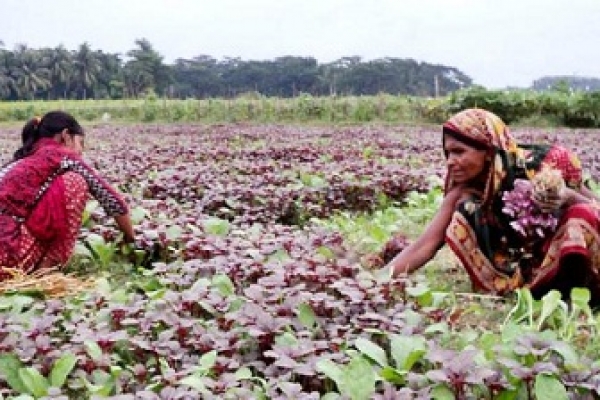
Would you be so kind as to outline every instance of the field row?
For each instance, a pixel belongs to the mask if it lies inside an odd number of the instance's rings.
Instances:
[[[23,293],[0,297],[0,394],[67,399],[105,397],[124,399],[256,399],[422,399],[547,397],[553,393],[591,394],[600,391],[600,367],[591,361],[600,356],[599,327],[587,319],[585,304],[564,316],[557,305],[530,302],[532,313],[530,326],[511,319],[494,324],[493,313],[505,315],[512,305],[503,299],[466,297],[434,290],[424,276],[390,281],[383,271],[365,269],[360,262],[363,256],[343,235],[315,222],[343,213],[371,212],[407,199],[413,191],[426,192],[441,181],[444,169],[439,129],[412,127],[339,127],[143,125],[124,127],[99,126],[89,129],[86,158],[126,195],[132,206],[136,229],[145,246],[139,253],[120,245],[114,226],[91,202],[72,270],[97,276],[96,289],[61,299],[39,299]],[[595,144],[597,132],[556,132],[516,131],[521,139],[559,141],[578,151],[594,179],[600,178]],[[0,145],[5,162],[18,143],[18,131],[0,130]],[[455,264],[442,272],[457,281]]]

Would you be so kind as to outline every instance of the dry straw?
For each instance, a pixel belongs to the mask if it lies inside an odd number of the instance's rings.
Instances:
[[[3,268],[3,272],[11,276],[0,283],[0,294],[20,292],[38,292],[42,294],[46,297],[54,298],[58,298],[70,295],[74,295],[87,290],[95,286],[95,280],[91,278],[81,279],[72,275],[67,275],[54,268],[50,269],[39,270],[29,274],[24,273],[23,271],[15,268]]]

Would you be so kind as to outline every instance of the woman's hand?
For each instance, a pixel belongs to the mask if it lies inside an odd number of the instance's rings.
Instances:
[[[124,241],[127,243],[134,243],[135,239],[135,235],[132,223],[129,214],[122,215],[116,216],[114,218],[119,228],[124,235]]]
[[[387,264],[403,250],[409,245],[407,237],[403,234],[397,233],[385,243],[380,251],[368,254],[361,260],[362,265],[369,269],[378,269],[383,267]]]
[[[536,205],[540,208],[540,210],[546,213],[554,212],[558,210],[567,203],[570,197],[569,189],[563,188],[556,192],[537,191],[533,190],[532,199]]]
[[[557,211],[572,200],[574,194],[572,189],[568,188],[565,183],[564,179],[560,170],[547,167],[543,167],[541,171],[534,176],[531,181],[532,185],[532,201],[538,206],[542,212],[549,213]]]
[[[402,251],[410,244],[407,238],[404,234],[399,233],[395,235],[390,239],[386,242],[381,252],[381,257],[384,264],[388,264],[390,262]]]

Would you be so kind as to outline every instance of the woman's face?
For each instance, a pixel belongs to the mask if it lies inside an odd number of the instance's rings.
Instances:
[[[447,157],[446,161],[449,175],[454,183],[467,183],[475,179],[481,175],[486,168],[487,151],[477,149],[466,144],[449,135],[445,135],[444,148]]]
[[[82,155],[84,148],[84,135],[76,134],[75,135],[71,134],[65,129],[61,134],[61,139],[63,144],[67,147],[72,150],[77,154]]]

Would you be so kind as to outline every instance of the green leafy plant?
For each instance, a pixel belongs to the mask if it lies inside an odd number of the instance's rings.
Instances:
[[[14,354],[6,353],[0,356],[0,371],[12,389],[20,393],[26,393],[38,398],[46,396],[50,387],[60,388],[64,386],[69,375],[77,363],[77,359],[73,354],[67,353],[55,361],[47,377],[43,376],[37,368],[24,366],[22,362]]]

